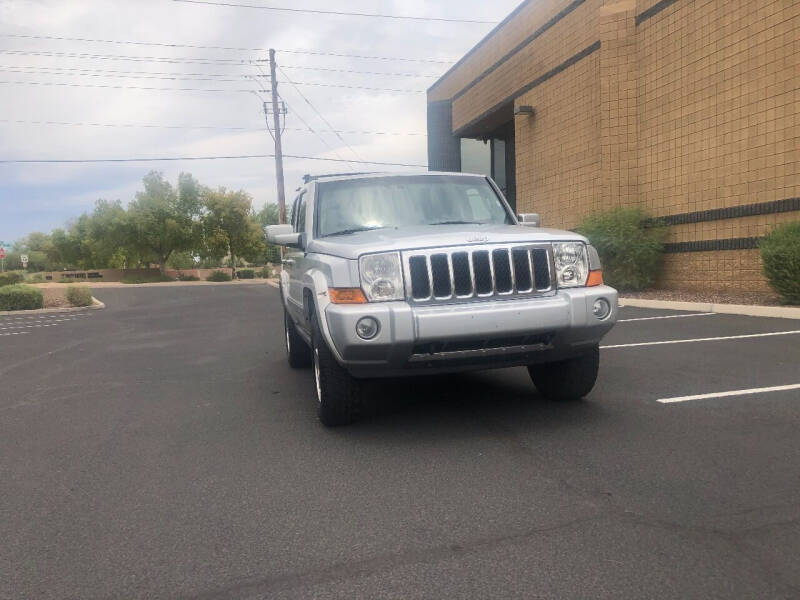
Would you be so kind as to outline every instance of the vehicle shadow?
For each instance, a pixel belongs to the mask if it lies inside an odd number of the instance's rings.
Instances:
[[[395,430],[418,431],[429,427],[432,421],[444,426],[450,424],[471,427],[477,422],[496,425],[501,428],[512,427],[551,429],[555,427],[583,427],[606,417],[606,411],[597,403],[588,400],[572,402],[553,402],[541,396],[531,382],[524,367],[500,370],[385,380],[368,380],[364,382],[364,405],[361,420],[348,428],[362,431]]]

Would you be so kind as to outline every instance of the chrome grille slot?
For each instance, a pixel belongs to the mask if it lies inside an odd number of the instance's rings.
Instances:
[[[470,271],[470,264],[468,252],[456,252],[451,255],[455,293],[458,296],[467,297],[472,295],[473,287]]]
[[[513,292],[513,280],[508,249],[495,249],[492,253],[495,281],[495,291],[500,294],[505,294]]]
[[[552,285],[550,270],[550,257],[545,249],[538,248],[531,251],[532,257],[532,264],[535,277],[535,286],[537,291],[550,289]]]
[[[409,300],[418,303],[452,302],[486,298],[497,296],[508,297],[543,295],[554,290],[551,246],[546,244],[497,244],[409,251],[403,253],[403,262],[408,289],[407,294]]]
[[[433,283],[433,293],[435,298],[449,298],[452,294],[452,290],[450,278],[450,269],[448,261],[448,256],[445,254],[435,254],[430,256],[431,268],[431,275]]]
[[[516,284],[516,288],[518,292],[528,292],[533,290],[531,271],[531,251],[523,248],[514,248],[512,252],[514,273]]]
[[[425,299],[430,297],[430,286],[427,269],[427,256],[413,256],[409,259],[410,273],[409,279],[413,291],[412,296],[415,299]]]
[[[475,291],[477,295],[491,295],[493,287],[491,265],[488,251],[483,250],[474,252],[472,254],[473,267],[475,284]]]

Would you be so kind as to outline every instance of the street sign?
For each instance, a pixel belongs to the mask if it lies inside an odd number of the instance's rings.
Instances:
[[[4,259],[6,256],[6,254],[4,249],[1,245],[0,248],[0,260]]]
[[[22,264],[23,268],[27,268],[28,260],[28,255],[24,254],[20,255],[20,257]]]

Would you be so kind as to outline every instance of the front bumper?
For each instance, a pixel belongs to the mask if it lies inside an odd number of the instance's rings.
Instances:
[[[607,286],[561,290],[553,295],[533,298],[479,301],[460,304],[414,306],[404,301],[355,305],[328,304],[325,308],[327,341],[341,363],[356,377],[386,377],[418,374],[422,368],[427,372],[447,372],[511,366],[559,360],[580,354],[596,344],[615,324],[617,317],[617,291]],[[379,323],[379,332],[372,340],[364,340],[357,336],[355,329],[357,321],[364,316],[374,317]],[[613,309],[606,319],[598,320],[591,310],[597,298],[606,298]]]

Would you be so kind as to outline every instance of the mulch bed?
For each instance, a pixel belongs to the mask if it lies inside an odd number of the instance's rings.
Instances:
[[[682,291],[668,290],[648,290],[641,292],[620,292],[620,296],[626,298],[688,302],[723,304],[778,306],[784,305],[777,295],[765,293],[752,293],[742,292],[738,293]]]

